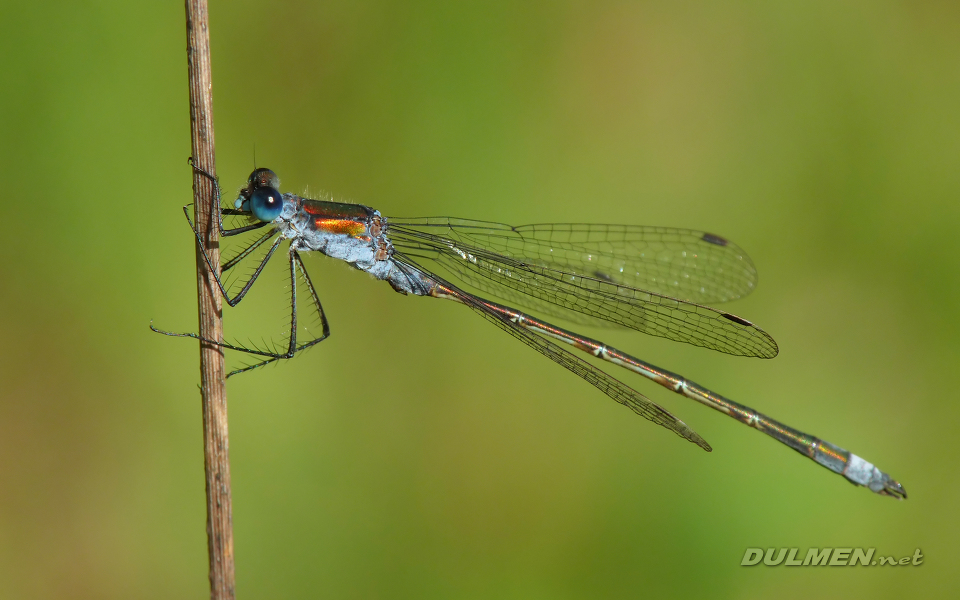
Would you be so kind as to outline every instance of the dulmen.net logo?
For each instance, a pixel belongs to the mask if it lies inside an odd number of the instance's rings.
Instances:
[[[844,566],[920,566],[924,560],[919,548],[910,556],[897,557],[891,556],[875,556],[875,548],[808,548],[802,559],[798,558],[800,548],[747,548],[740,566],[754,566],[760,564],[768,566]]]

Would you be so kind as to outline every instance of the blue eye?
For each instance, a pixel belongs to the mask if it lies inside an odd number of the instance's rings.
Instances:
[[[275,220],[281,213],[283,205],[283,200],[281,194],[277,189],[270,187],[258,187],[250,194],[249,204],[250,210],[257,219],[268,222]]]

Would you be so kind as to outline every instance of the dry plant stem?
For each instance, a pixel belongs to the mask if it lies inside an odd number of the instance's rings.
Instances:
[[[234,599],[235,591],[227,411],[223,353],[217,346],[200,342],[200,359],[207,511],[207,527],[211,599]],[[187,43],[192,149],[193,164],[200,170],[215,176],[215,165],[210,52],[207,4],[206,0],[186,0]],[[202,339],[223,341],[221,301],[217,286],[198,247],[196,260],[199,310],[199,334]],[[193,180],[195,219],[198,231],[202,232],[207,254],[214,264],[219,264],[218,227],[210,211],[215,190],[210,179],[195,171]]]

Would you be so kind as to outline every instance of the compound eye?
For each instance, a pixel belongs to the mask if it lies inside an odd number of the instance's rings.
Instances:
[[[256,218],[262,221],[269,222],[274,220],[281,214],[283,205],[283,199],[281,193],[276,189],[272,187],[259,187],[252,191],[249,201],[249,206],[251,211]]]
[[[266,168],[258,168],[252,172],[248,179],[248,185],[249,189],[254,189],[258,187],[271,187],[277,189],[279,188],[279,179],[275,173],[271,170]]]

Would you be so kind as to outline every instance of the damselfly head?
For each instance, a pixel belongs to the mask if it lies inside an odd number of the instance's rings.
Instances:
[[[235,208],[253,213],[255,217],[263,221],[272,221],[279,215],[282,209],[282,196],[278,190],[279,186],[279,178],[272,170],[265,168],[257,168],[250,175],[246,186],[240,190],[239,195],[234,204]]]

